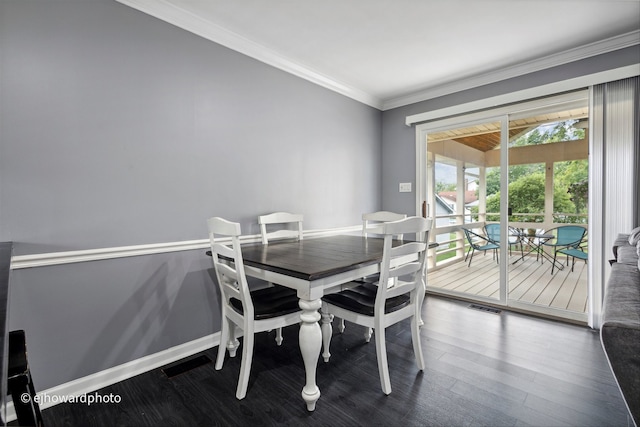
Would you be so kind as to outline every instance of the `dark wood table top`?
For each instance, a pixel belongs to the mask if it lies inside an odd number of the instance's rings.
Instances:
[[[285,241],[275,242],[264,245],[260,243],[243,245],[242,252],[245,265],[260,268],[293,277],[309,281],[317,280],[378,262],[382,259],[383,247],[383,239],[351,235],[335,235],[316,238],[310,238],[299,241]]]
[[[259,243],[242,244],[242,253],[245,266],[252,267],[281,274],[310,282],[378,263],[382,260],[384,239],[377,237],[366,237],[359,235],[332,235],[299,240],[288,240],[272,242],[266,245]],[[429,248],[437,247],[438,243],[430,243]],[[394,246],[399,245],[400,241],[394,241]],[[207,255],[211,256],[211,251],[206,251]]]

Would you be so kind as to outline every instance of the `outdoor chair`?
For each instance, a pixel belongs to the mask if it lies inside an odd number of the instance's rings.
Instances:
[[[567,225],[565,226],[560,226],[556,228],[548,230],[545,234],[551,234],[555,236],[554,238],[550,239],[543,243],[543,246],[549,246],[554,252],[551,274],[553,274],[556,264],[557,253],[564,250],[566,252],[560,252],[570,256],[576,256],[579,258],[583,256],[574,251],[569,251],[569,255],[566,250],[573,249],[578,251],[586,232],[585,227],[574,225]],[[563,267],[560,264],[560,269]]]
[[[573,273],[575,264],[576,258],[583,260],[586,263],[588,259],[588,253],[583,250],[586,245],[587,241],[585,237],[581,242],[579,246],[575,248],[571,247],[563,249],[559,249],[557,252],[562,254],[567,255],[567,265],[570,257],[572,257],[571,273],[572,271]]]
[[[470,247],[465,257],[465,263],[468,257],[469,259],[469,267],[470,267],[475,251],[480,251],[485,252],[490,250],[494,251],[494,257],[499,263],[498,254],[499,245],[495,243],[483,236],[472,231],[472,230],[462,227],[462,231],[463,230],[470,245]],[[469,253],[472,255],[469,258]]]
[[[512,252],[512,246],[520,246],[521,254],[521,258],[524,259],[524,251],[521,237],[521,232],[514,228],[509,226],[509,235],[507,239],[508,247],[510,256]],[[502,243],[500,233],[500,223],[491,223],[485,225],[484,229],[488,240],[498,245],[498,246]]]

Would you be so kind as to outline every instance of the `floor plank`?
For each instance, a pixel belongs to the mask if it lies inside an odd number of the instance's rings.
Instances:
[[[348,323],[343,335],[334,328],[330,362],[319,360],[317,379],[322,395],[314,413],[308,413],[300,395],[304,377],[304,370],[298,347],[298,326],[285,328],[283,346],[274,345],[274,332],[258,334],[247,397],[239,402],[235,396],[240,364],[239,357],[226,359],[223,369],[217,372],[211,362],[169,379],[157,369],[100,390],[101,394],[114,393],[121,397],[120,404],[61,404],[42,411],[45,424],[58,426],[217,425],[223,426],[270,425],[297,426],[458,426],[462,425],[547,426],[627,426],[626,410],[601,348],[598,333],[582,326],[532,317],[503,310],[499,315],[471,309],[468,303],[428,295],[423,306],[421,336],[426,367],[423,372],[417,371],[408,321],[389,327],[386,334],[389,365],[393,391],[388,397],[381,392],[374,345],[375,333],[370,344],[364,341],[363,328]],[[215,361],[216,348],[203,352]]]

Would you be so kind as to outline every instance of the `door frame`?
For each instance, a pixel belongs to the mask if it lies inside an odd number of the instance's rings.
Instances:
[[[417,215],[422,215],[428,185],[427,166],[427,134],[435,132],[485,122],[501,122],[501,147],[508,147],[509,123],[511,119],[532,114],[537,110],[541,110],[554,106],[562,106],[570,109],[575,106],[591,105],[590,98],[590,90],[584,89],[572,92],[529,101],[525,100],[517,104],[497,107],[493,109],[451,117],[445,117],[416,125],[416,185],[415,202]],[[478,300],[552,316],[557,316],[557,310],[531,304],[508,300],[507,279],[508,281],[507,245],[501,245],[500,250],[500,290],[499,299],[478,298]],[[594,291],[591,274],[588,279],[588,300],[586,316],[567,316],[569,320],[585,321],[594,328],[594,319],[600,318],[599,307],[601,306],[602,294]],[[588,263],[592,265],[592,259],[604,259],[601,237],[591,233],[592,224],[600,219],[589,216],[588,229],[590,237],[588,242],[590,255]],[[507,218],[508,208],[508,198],[501,197],[500,214],[501,218]],[[508,164],[508,149],[502,149],[500,154],[501,168]],[[508,188],[508,173],[501,173],[501,188]],[[508,222],[501,221],[501,235],[508,235]],[[602,186],[601,182],[590,179],[589,186]],[[589,213],[593,213],[592,204],[598,201],[589,199]],[[590,153],[589,157],[590,171],[594,160]],[[590,135],[589,145],[591,149],[592,144]],[[426,214],[431,215],[431,211]]]

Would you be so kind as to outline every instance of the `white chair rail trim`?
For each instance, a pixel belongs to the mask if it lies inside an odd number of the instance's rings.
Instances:
[[[91,261],[95,261],[164,253],[206,249],[210,247],[209,239],[195,240],[116,247],[71,251],[56,252],[13,256],[11,260],[11,270],[67,264]],[[328,229],[321,229],[304,231],[304,236],[310,238],[328,235],[362,231],[360,225]],[[240,239],[243,243],[260,242],[262,237],[258,234],[244,236]]]

